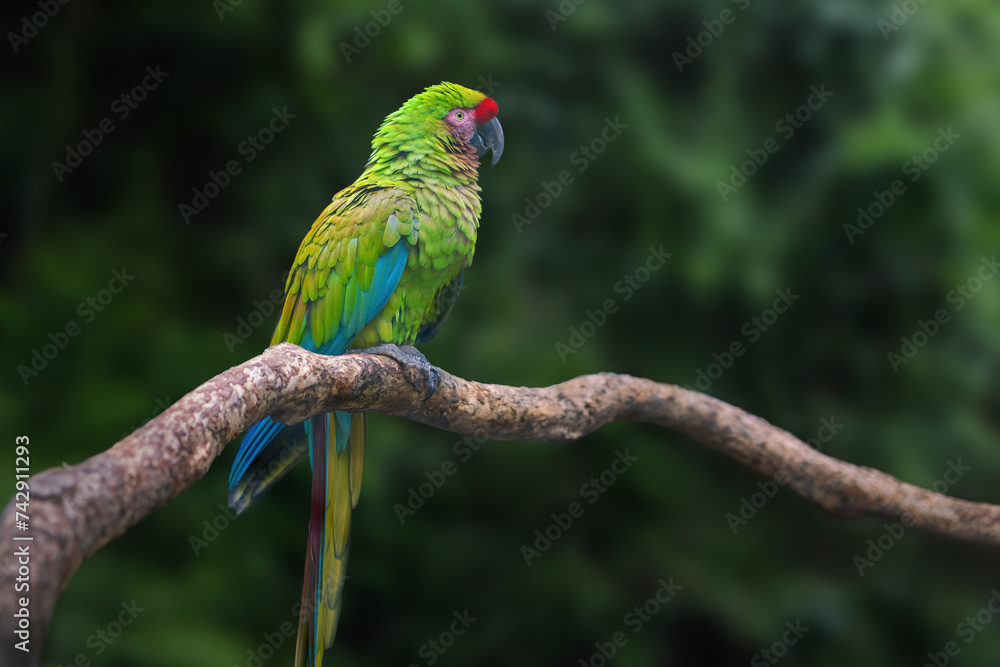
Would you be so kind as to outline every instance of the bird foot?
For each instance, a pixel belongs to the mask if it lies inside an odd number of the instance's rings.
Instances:
[[[361,353],[374,354],[389,357],[419,375],[423,382],[417,382],[413,380],[415,374],[411,372],[411,383],[418,389],[426,390],[425,402],[433,396],[441,380],[439,371],[427,360],[426,356],[415,347],[406,345],[402,346],[390,343],[384,343],[370,348],[349,350],[353,353]]]

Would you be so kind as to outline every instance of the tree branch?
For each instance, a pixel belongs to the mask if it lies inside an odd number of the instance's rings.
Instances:
[[[484,434],[497,440],[566,441],[577,439],[606,424],[621,421],[647,422],[680,432],[768,477],[782,471],[795,492],[834,515],[853,518],[872,516],[899,518],[906,513],[911,525],[943,535],[1000,545],[1000,506],[958,500],[908,484],[879,471],[842,462],[818,452],[782,429],[714,398],[671,385],[610,373],[583,376],[543,389],[473,383],[443,372],[435,395],[425,402],[419,379],[387,357],[363,354],[330,357],[312,354],[290,344],[281,344],[201,385],[142,428],[104,452],[73,466],[48,470],[30,478],[30,542],[16,542],[14,499],[0,518],[0,537],[5,545],[30,545],[30,593],[14,593],[19,564],[8,546],[0,572],[0,617],[7,623],[19,607],[18,598],[30,594],[30,655],[15,649],[5,632],[0,662],[9,665],[36,665],[59,593],[85,559],[202,477],[226,444],[259,419],[270,414],[285,423],[297,423],[315,414],[337,410],[378,412],[465,434]]]

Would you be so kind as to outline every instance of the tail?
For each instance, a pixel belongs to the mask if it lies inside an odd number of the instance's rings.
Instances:
[[[268,417],[254,424],[244,437],[232,467],[229,482],[230,489],[228,503],[239,515],[298,463],[304,459],[308,451],[302,426],[288,427]]]
[[[308,448],[313,471],[312,506],[295,661],[295,667],[320,667],[325,650],[332,645],[340,612],[341,595],[345,576],[349,538],[351,511],[356,506],[360,491],[366,435],[366,415],[337,412],[311,418],[305,427],[308,438]],[[330,436],[331,426],[333,430],[332,448]]]

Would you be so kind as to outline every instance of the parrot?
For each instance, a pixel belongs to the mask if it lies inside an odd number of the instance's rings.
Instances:
[[[454,306],[466,268],[472,263],[482,207],[478,177],[479,162],[490,152],[492,168],[499,161],[505,145],[496,102],[482,92],[446,82],[427,87],[385,118],[373,137],[370,157],[358,179],[335,195],[302,240],[286,280],[283,305],[269,345],[289,342],[324,356],[358,351],[384,355],[421,370],[429,397],[436,387],[436,372],[416,346],[433,338]],[[311,507],[295,658],[295,667],[320,667],[325,652],[332,646],[341,609],[352,513],[359,499],[367,430],[366,413],[334,412],[315,416],[292,428],[268,417],[253,424],[241,442],[230,473],[228,504],[239,515],[307,455],[312,468]]]

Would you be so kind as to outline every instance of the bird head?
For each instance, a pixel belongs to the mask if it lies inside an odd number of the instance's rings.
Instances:
[[[495,101],[481,93],[464,89],[475,96],[454,101],[461,105],[451,108],[442,120],[450,133],[459,140],[468,144],[476,150],[477,157],[482,158],[488,150],[492,153],[491,167],[495,166],[503,153],[504,141],[502,128],[497,118],[498,106]]]
[[[491,167],[499,161],[504,147],[503,130],[497,118],[498,104],[481,92],[446,82],[429,87],[406,102],[399,110],[388,116],[376,135],[373,145],[373,156],[379,152],[380,145],[394,144],[398,152],[423,157],[443,147],[447,153],[467,154],[474,153],[477,158],[482,158],[488,151],[492,154]]]

